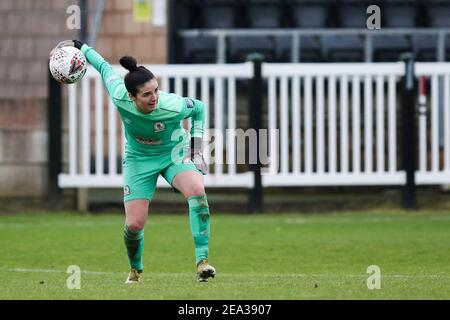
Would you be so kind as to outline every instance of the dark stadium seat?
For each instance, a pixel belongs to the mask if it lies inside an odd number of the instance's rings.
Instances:
[[[412,46],[411,37],[406,36],[396,35],[389,36],[378,36],[373,38],[373,48],[374,52],[373,61],[380,62],[393,62],[398,61],[401,54],[408,51],[412,51]]]
[[[227,62],[231,62],[236,63],[245,61],[248,54],[255,52],[261,53],[264,57],[264,61],[269,62],[275,61],[275,42],[274,37],[266,36],[234,36],[236,37],[230,36],[228,40],[227,44],[229,51]]]
[[[216,54],[217,42],[216,37],[211,37],[201,36],[203,37],[190,38],[192,37],[184,38],[183,43],[183,63],[215,63],[217,58],[216,59]]]
[[[437,35],[413,35],[412,40],[413,49],[415,53],[416,59],[418,61],[436,61],[437,57],[437,53],[436,51],[437,47],[438,39]]]
[[[177,29],[181,30],[182,29],[191,29],[200,28],[202,23],[201,15],[201,11],[202,5],[201,0],[177,0],[177,4],[174,8],[174,14],[176,18],[175,24]]]
[[[325,28],[329,26],[328,17],[328,7],[326,1],[293,1],[289,7],[292,17],[292,28]]]
[[[416,55],[418,61],[437,61],[438,59],[437,45],[438,45],[438,35],[417,35],[413,37],[413,43],[414,51]],[[450,35],[445,36],[445,47],[444,60],[449,62],[450,58]]]
[[[281,7],[279,1],[274,1],[262,0],[258,1],[254,0],[249,2],[247,8],[248,26],[251,28],[281,28]]]
[[[450,1],[436,0],[430,0],[426,2],[428,14],[430,18],[430,27],[435,28],[446,28],[450,27]]]
[[[417,15],[416,11],[418,7],[416,6],[417,2],[412,0],[394,0],[392,1],[388,1],[380,8],[382,8],[381,12],[382,16],[381,23],[382,28],[414,28],[418,26],[418,22]]]
[[[367,1],[343,0],[338,2],[336,7],[337,11],[337,15],[336,19],[337,27],[342,28],[353,28],[357,29],[366,28],[366,24],[367,16],[366,12],[367,8],[371,3]]]
[[[237,15],[236,8],[237,4],[233,1],[215,0],[209,0],[203,2],[202,9],[202,18],[203,22],[202,27],[205,28],[233,28],[237,27]]]
[[[364,62],[364,41],[362,36],[358,35],[326,35],[321,37],[321,47],[324,55],[327,61],[332,62]]]
[[[178,5],[174,7],[174,13],[177,17],[176,26],[177,29],[187,29],[195,27],[190,24],[191,17],[190,16],[190,7],[187,1],[181,1]]]

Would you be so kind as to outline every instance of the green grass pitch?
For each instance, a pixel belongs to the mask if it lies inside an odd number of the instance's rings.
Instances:
[[[67,213],[6,215],[0,216],[0,282],[1,286],[0,299],[247,299],[450,299],[450,213],[435,211],[406,212],[394,210],[327,214],[310,214],[212,215],[212,238],[210,244],[210,263],[218,269],[216,278],[207,283],[196,283],[192,237],[190,233],[188,215],[151,214],[145,231],[144,282],[137,285],[124,285],[129,268],[122,237],[123,219],[122,215],[80,215]],[[77,265],[81,268],[80,289],[69,289],[66,282],[71,275],[66,272],[69,265]],[[366,271],[371,264],[380,267],[380,289],[368,290],[367,281],[371,274]]]

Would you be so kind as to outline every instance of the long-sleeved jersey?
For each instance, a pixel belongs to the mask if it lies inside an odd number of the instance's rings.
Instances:
[[[203,104],[188,98],[184,98],[178,95],[160,91],[160,95],[158,101],[156,109],[148,114],[141,113],[135,106],[133,101],[129,97],[123,79],[118,75],[114,71],[108,62],[92,48],[84,44],[81,49],[88,61],[101,75],[104,84],[113,102],[120,114],[125,129],[126,145],[126,155],[129,156],[170,154],[175,147],[184,147],[188,146],[189,142],[185,131],[181,124],[181,120],[188,118],[192,118],[192,125],[190,133],[192,137],[203,137],[204,117]]]

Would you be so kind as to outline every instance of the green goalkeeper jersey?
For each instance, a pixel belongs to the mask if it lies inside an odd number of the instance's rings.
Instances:
[[[203,137],[204,115],[203,104],[196,100],[182,97],[178,95],[160,91],[157,108],[149,114],[145,114],[138,111],[133,102],[129,97],[123,79],[115,73],[110,64],[99,54],[92,48],[84,44],[81,49],[88,61],[101,75],[104,84],[114,104],[117,108],[120,114],[125,129],[126,145],[126,156],[153,155],[159,155],[171,153],[175,147],[180,148],[186,148],[189,144],[189,139],[187,139],[187,134],[181,124],[181,120],[188,118],[192,118],[192,125],[190,133],[192,137]]]

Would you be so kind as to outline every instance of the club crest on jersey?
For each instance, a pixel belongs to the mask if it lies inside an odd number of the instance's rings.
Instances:
[[[165,130],[166,128],[165,124],[162,122],[157,122],[156,124],[155,122],[154,128],[154,132],[159,132]]]
[[[192,108],[194,107],[194,103],[192,99],[188,98],[186,98],[186,102],[187,108]]]
[[[124,193],[124,196],[130,195],[131,193],[130,187],[127,185],[125,185],[123,189]]]

